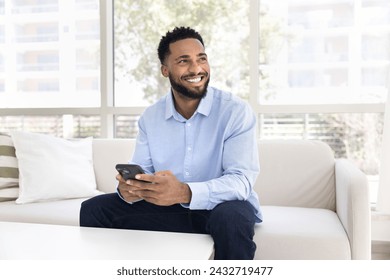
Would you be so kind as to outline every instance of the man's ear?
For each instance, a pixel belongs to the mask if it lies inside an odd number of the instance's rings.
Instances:
[[[161,65],[161,72],[164,77],[168,77],[169,76],[169,72],[167,66],[163,65]]]

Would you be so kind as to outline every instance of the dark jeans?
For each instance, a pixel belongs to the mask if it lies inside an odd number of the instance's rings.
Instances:
[[[255,218],[254,209],[250,203],[245,201],[232,201],[221,203],[212,210],[190,210],[185,208],[180,205],[166,206],[158,206],[144,201],[140,201],[133,204],[129,204],[124,201],[115,193],[96,196],[82,203],[80,214],[80,226],[144,230],[210,234],[213,237],[215,249],[215,259],[253,259],[257,245],[253,242]]]

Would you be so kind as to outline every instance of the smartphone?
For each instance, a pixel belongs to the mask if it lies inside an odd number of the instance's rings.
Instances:
[[[135,175],[139,174],[143,174],[145,173],[142,168],[138,165],[134,164],[117,164],[115,168],[123,178],[126,182],[129,179],[136,180],[135,177]]]

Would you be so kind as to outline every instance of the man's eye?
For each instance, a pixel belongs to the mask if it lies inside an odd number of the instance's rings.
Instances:
[[[180,64],[188,63],[187,62],[187,60],[181,60],[177,62]]]

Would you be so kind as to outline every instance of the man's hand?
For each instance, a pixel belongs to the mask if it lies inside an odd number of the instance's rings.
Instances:
[[[119,184],[119,188],[121,193],[124,198],[123,193],[127,194],[130,199],[141,198],[151,203],[162,206],[168,206],[180,203],[190,203],[191,199],[191,191],[188,185],[179,181],[170,171],[160,171],[153,175],[147,174],[140,174],[136,175],[136,180],[129,180],[123,185]],[[145,182],[141,182],[137,180],[147,181]]]
[[[119,173],[116,177],[116,178],[119,182],[118,189],[123,199],[127,202],[133,202],[141,200],[141,198],[133,193],[132,194],[132,190],[135,188],[130,185],[126,183],[126,182],[120,174]]]

